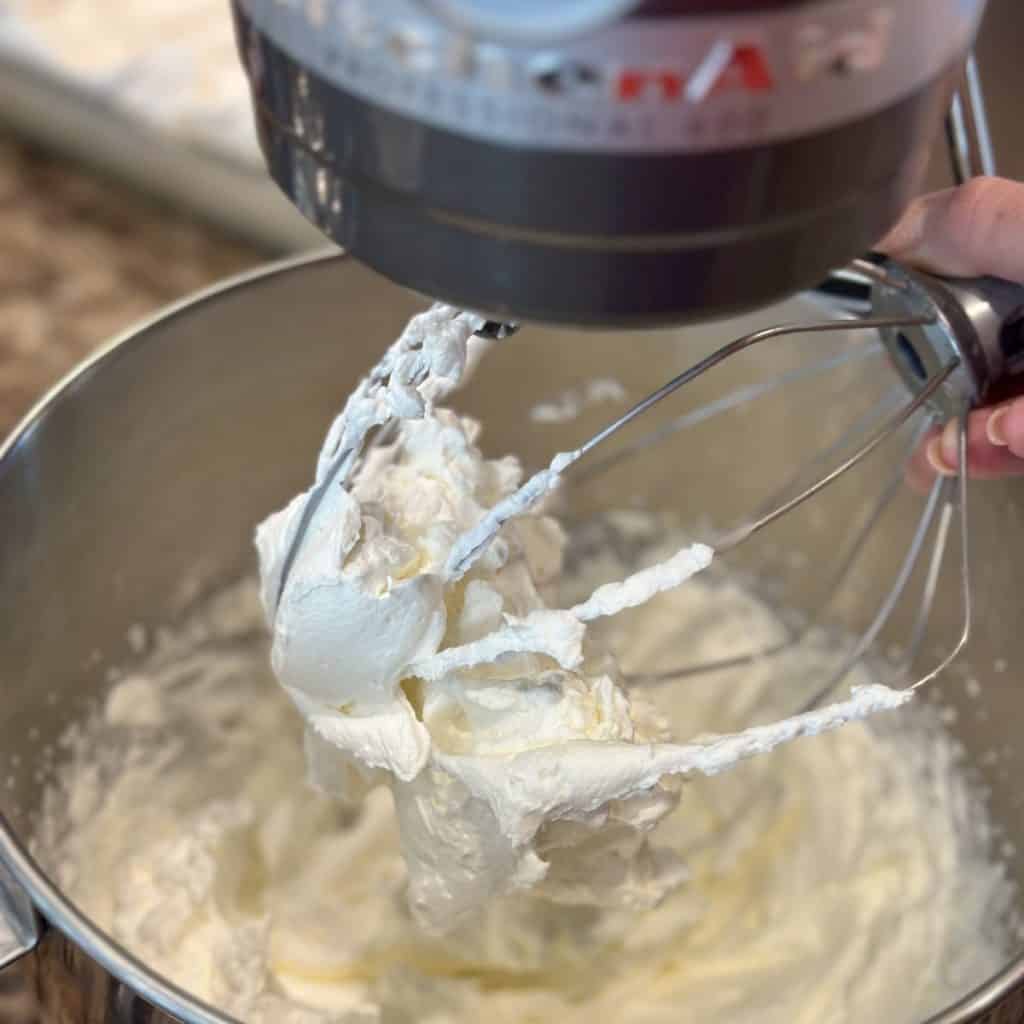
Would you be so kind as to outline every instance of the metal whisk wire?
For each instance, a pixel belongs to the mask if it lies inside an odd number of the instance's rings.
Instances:
[[[681,680],[750,664],[791,650],[813,632],[823,611],[851,573],[877,523],[903,486],[905,469],[929,429],[940,421],[935,399],[961,365],[955,353],[892,411],[901,389],[888,393],[839,437],[817,453],[765,501],[749,520],[707,540],[720,553],[731,551],[838,480],[924,411],[925,419],[913,433],[896,472],[885,485],[814,606],[820,610],[798,629],[787,627],[787,635],[777,643],[727,658],[627,678],[628,683],[649,685]],[[909,671],[922,647],[955,514],[960,522],[960,582],[963,622],[958,642],[934,667],[908,685],[915,690],[942,673],[967,645],[972,616],[968,535],[966,462],[966,422],[971,403],[965,398],[959,411],[959,480],[938,478],[931,489],[905,555],[891,585],[870,622],[841,659],[839,666],[800,708],[806,712],[820,705],[870,650],[894,614],[919,563],[928,537],[938,520],[921,596],[901,663]],[[935,325],[939,317],[933,309],[900,316],[825,321],[773,327],[752,332],[717,349],[671,379],[592,436],[580,447],[581,457],[587,455],[660,402],[730,358],[759,343],[786,335],[855,330],[887,331]],[[624,449],[630,454],[657,443],[746,400],[761,397],[794,380],[807,378],[847,360],[833,356],[812,366],[808,372],[784,374],[772,381],[746,386],[676,418]],[[883,268],[871,264],[871,280],[898,293],[907,292],[906,284]],[[581,473],[568,472],[584,483],[621,460],[618,452]],[[800,486],[810,469],[821,472],[808,486]],[[825,468],[856,441],[856,448],[830,468]]]
[[[816,610],[799,626],[786,624],[786,637],[779,642],[727,658],[688,664],[671,669],[628,677],[631,684],[657,685],[751,664],[763,658],[772,658],[791,650],[806,640],[822,622],[825,611],[851,574],[879,522],[905,486],[905,466],[922,440],[931,421],[927,419],[913,432],[895,469],[857,528],[837,566],[818,590],[809,607]]]
[[[593,435],[578,448],[578,461],[587,456],[596,448],[663,400],[725,361],[754,346],[782,336],[833,332],[841,328],[860,331],[875,330],[882,328],[917,326],[932,322],[933,316],[925,314],[846,321],[829,320],[777,325],[755,331],[729,342],[679,374],[637,403],[614,421]]]
[[[893,585],[868,628],[845,657],[838,670],[800,710],[811,710],[820,705],[844,679],[869,650],[892,615],[918,562],[926,537],[940,507],[937,529],[920,601],[901,664],[906,671],[910,670],[920,650],[933,605],[954,515],[958,517],[960,538],[959,572],[962,613],[962,627],[954,647],[928,671],[909,684],[909,689],[916,690],[935,679],[952,664],[969,642],[973,615],[969,544],[967,452],[967,417],[969,409],[966,404],[958,421],[958,463],[956,479],[938,478],[934,483],[912,539]]]
[[[857,361],[883,354],[884,350],[880,343],[867,343],[855,349],[848,350],[819,361],[797,367],[775,377],[762,379],[735,390],[703,406],[688,411],[605,455],[594,459],[574,473],[574,480],[580,484],[599,476],[626,460],[678,433],[798,382],[821,376]]]
[[[870,428],[880,411],[893,403],[891,392],[839,438],[812,458],[811,467],[823,466],[867,431],[868,437],[836,465],[823,471],[813,482],[790,493],[806,475],[807,467],[801,467],[748,521],[708,540],[719,553],[730,551],[825,489],[868,457],[930,404],[960,365],[954,355],[894,412],[883,415],[881,425]],[[922,598],[908,645],[911,660],[920,646],[937,585],[951,515],[958,505],[962,524],[966,523],[966,496],[955,501],[949,480],[939,480],[933,487],[905,557],[893,583],[866,631],[859,637],[834,674],[813,695],[803,710],[817,706],[845,677],[870,648],[892,616],[919,561],[924,544],[941,504],[940,524]],[[927,311],[900,316],[868,317],[858,321],[833,320],[772,327],[754,331],[715,350],[633,405],[630,409],[589,438],[580,448],[581,459],[661,402],[728,359],[760,343],[787,335],[815,334],[827,331],[890,330],[934,324],[937,314]],[[737,667],[782,653],[801,641],[815,626],[815,618],[771,647],[727,658],[630,679],[631,683],[661,683]],[[778,382],[749,386],[674,419],[668,426],[649,433],[627,449],[631,454],[752,397],[759,397],[782,385]],[[823,607],[852,570],[878,518],[895,497],[903,478],[901,473],[889,481],[822,596]],[[916,688],[938,675],[966,644],[970,626],[970,600],[965,601],[962,640],[939,665],[911,685]],[[903,281],[869,263],[871,280],[900,292],[907,290]],[[962,530],[962,592],[969,595],[966,529]],[[581,478],[592,479],[596,469],[607,470],[619,460],[608,457]],[[934,415],[915,434],[906,455],[909,459]],[[834,357],[813,366],[811,373],[838,364]],[[803,378],[806,374],[783,374],[782,383]],[[859,263],[853,270],[862,273],[865,265]]]

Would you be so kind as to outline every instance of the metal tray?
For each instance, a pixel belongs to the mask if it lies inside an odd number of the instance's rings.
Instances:
[[[116,108],[101,96],[44,67],[0,48],[0,122],[21,136],[121,180],[137,190],[185,210],[239,238],[277,255],[324,246],[323,236],[300,216],[261,169],[195,143],[182,141]]]

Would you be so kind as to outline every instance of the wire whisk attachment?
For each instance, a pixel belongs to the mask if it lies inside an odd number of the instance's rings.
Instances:
[[[812,606],[823,611],[857,566],[876,527],[904,486],[905,468],[929,431],[953,419],[959,424],[958,471],[954,478],[937,478],[926,498],[907,548],[865,630],[850,644],[833,673],[818,684],[799,710],[806,711],[819,707],[877,642],[913,579],[924,577],[900,661],[909,671],[919,655],[952,539],[956,538],[961,615],[959,632],[947,651],[908,685],[915,690],[939,676],[969,643],[972,615],[968,511],[968,414],[974,407],[1024,392],[1024,288],[995,279],[947,280],[912,271],[893,262],[857,260],[842,273],[866,289],[866,313],[858,317],[776,325],[736,338],[681,372],[582,443],[565,473],[580,484],[696,425],[800,380],[811,379],[847,362],[883,353],[894,375],[893,387],[839,438],[796,467],[791,475],[741,523],[703,538],[720,554],[732,551],[845,476],[889,440],[909,428],[903,456],[849,542]],[[593,455],[596,449],[662,403],[726,361],[747,350],[789,336],[813,336],[826,332],[865,333],[869,342],[758,380],[662,424],[602,457]],[[627,681],[649,685],[679,681],[780,656],[805,640],[819,626],[817,613],[776,644],[724,658],[634,677]]]

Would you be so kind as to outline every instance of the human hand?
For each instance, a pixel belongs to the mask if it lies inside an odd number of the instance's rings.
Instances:
[[[925,196],[913,202],[899,222],[878,246],[879,250],[911,266],[940,275],[952,277],[994,276],[1024,284],[1024,184],[999,178],[976,178],[961,186]],[[967,431],[967,461],[969,476],[982,479],[1024,475],[1024,397],[970,413]],[[953,420],[940,430],[936,429],[925,440],[910,463],[909,478],[917,487],[926,488],[937,475],[954,476],[958,462],[958,424]]]

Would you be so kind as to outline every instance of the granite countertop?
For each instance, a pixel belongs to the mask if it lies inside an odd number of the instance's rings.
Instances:
[[[205,285],[261,261],[263,254],[228,240],[174,212],[163,209],[113,183],[99,179],[0,135],[0,437],[7,432],[47,388],[103,341],[158,308]]]
[[[177,213],[159,207],[113,183],[99,179],[0,135],[0,437],[5,436],[44,391],[101,343],[158,308],[201,287],[261,261],[264,255],[221,237]],[[0,1024],[33,1024],[36,1017],[18,965],[0,975]]]

